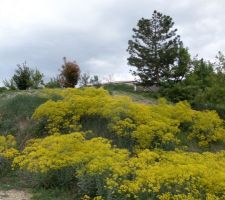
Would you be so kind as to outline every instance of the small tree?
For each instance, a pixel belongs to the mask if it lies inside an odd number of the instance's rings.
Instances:
[[[36,89],[40,87],[43,83],[43,79],[44,75],[38,70],[37,69],[35,70],[32,69],[27,66],[26,62],[25,62],[20,65],[19,63],[17,66],[18,67],[15,71],[15,73],[12,78],[8,81],[9,80],[4,80],[3,82],[6,88],[13,90],[15,89],[24,90],[28,89],[29,88],[34,88]]]
[[[3,83],[6,88],[10,90],[16,90],[17,88],[15,83],[13,79],[12,78],[9,80],[3,80]]]
[[[215,73],[213,69],[213,64],[210,62],[203,59],[201,59],[195,58],[192,62],[193,72],[189,75],[187,76],[185,81],[187,85],[195,85],[204,90],[208,87],[211,87],[214,83],[214,79]]]
[[[218,74],[225,74],[225,57],[223,53],[219,51],[217,56],[216,57],[216,62],[214,63],[216,70]]]
[[[81,73],[80,80],[80,85],[85,87],[86,86],[90,83],[90,75],[87,73],[83,73],[82,75]]]
[[[67,87],[66,88],[70,87],[74,88],[77,84],[80,76],[80,69],[79,65],[75,62],[69,62],[65,59],[67,58],[65,57],[63,58],[64,62],[64,65],[63,63],[61,71],[60,76],[63,87]]]
[[[36,70],[32,70],[31,78],[32,80],[32,88],[36,89],[39,88],[39,87],[44,85],[44,80],[43,82],[44,74],[42,74],[39,70],[35,69]]]
[[[22,63],[22,65],[18,64],[18,69],[16,69],[15,73],[12,78],[12,79],[15,83],[16,87],[21,90],[25,90],[31,87],[32,85],[32,73],[33,73],[31,69],[27,66],[26,62]]]
[[[100,87],[101,85],[101,81],[100,81],[98,76],[96,75],[95,74],[92,78],[91,76],[90,83],[91,84],[96,87]]]

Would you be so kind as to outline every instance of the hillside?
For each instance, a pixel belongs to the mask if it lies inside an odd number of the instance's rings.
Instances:
[[[108,200],[155,199],[159,200],[174,199],[224,199],[225,165],[225,131],[224,122],[215,111],[194,111],[187,102],[180,102],[176,104],[171,104],[162,99],[157,100],[153,94],[140,91],[134,92],[132,87],[124,85],[109,85],[102,89],[89,88],[79,89],[51,89],[4,92],[0,94],[0,155],[2,159],[0,167],[0,190],[5,191],[15,190],[28,192],[33,194],[33,199],[60,199],[64,200],[75,199],[104,199]]]

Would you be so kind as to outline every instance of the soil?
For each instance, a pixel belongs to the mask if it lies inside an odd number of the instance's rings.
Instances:
[[[12,189],[13,190],[1,191],[0,189],[0,200],[30,200],[32,196],[29,192],[25,191],[18,190]]]

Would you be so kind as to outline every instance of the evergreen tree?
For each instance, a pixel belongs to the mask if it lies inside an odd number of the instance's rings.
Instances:
[[[137,69],[132,71],[133,75],[138,76],[144,86],[158,85],[158,86],[168,80],[179,80],[184,76],[188,69],[186,69],[190,59],[187,49],[183,48],[182,42],[180,40],[180,36],[176,35],[177,29],[173,29],[174,22],[173,22],[171,17],[162,14],[156,11],[154,11],[151,19],[147,19],[143,18],[138,21],[137,28],[132,29],[134,30],[133,40],[129,40],[128,45],[129,43],[128,50],[130,56],[128,59],[128,64],[137,68]],[[181,62],[180,58],[184,58],[187,60],[185,62]]]
[[[28,67],[26,62],[17,65],[18,68],[15,70],[15,74],[13,76],[10,80],[4,80],[3,82],[6,88],[13,90],[19,89],[20,90],[25,90],[31,88],[36,89],[45,84],[43,82],[44,75],[37,69],[34,70],[29,67]]]
[[[192,65],[193,70],[186,78],[185,83],[186,81],[186,85],[195,85],[202,89],[203,90],[205,90],[205,88],[210,87],[213,85],[215,80],[214,79],[215,73],[213,69],[213,65],[212,63],[208,61],[208,62],[203,59],[201,59],[195,58],[192,62],[193,67]]]
[[[16,69],[15,73],[12,78],[15,83],[17,88],[20,90],[25,90],[31,87],[32,85],[32,71],[26,64],[26,62],[22,64],[23,65],[18,64],[18,69]]]

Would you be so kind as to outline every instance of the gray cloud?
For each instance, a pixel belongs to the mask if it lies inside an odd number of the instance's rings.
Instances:
[[[26,60],[30,67],[38,67],[48,78],[57,74],[62,62],[62,57],[66,56],[71,60],[76,60],[80,66],[82,71],[100,75],[102,78],[113,73],[116,80],[132,79],[126,62],[127,54],[127,42],[131,37],[133,28],[141,17],[150,18],[152,13],[155,9],[171,16],[174,20],[179,33],[185,45],[188,46],[192,55],[199,54],[199,56],[208,59],[213,59],[219,50],[225,51],[225,40],[224,36],[225,28],[225,18],[224,14],[225,2],[220,0],[208,1],[210,0],[193,0],[185,1],[173,0],[169,1],[165,0],[141,0],[137,1],[133,0],[90,0],[92,1],[72,0],[41,0],[37,1],[33,0],[0,0],[0,80],[7,79],[13,74],[17,64]]]

